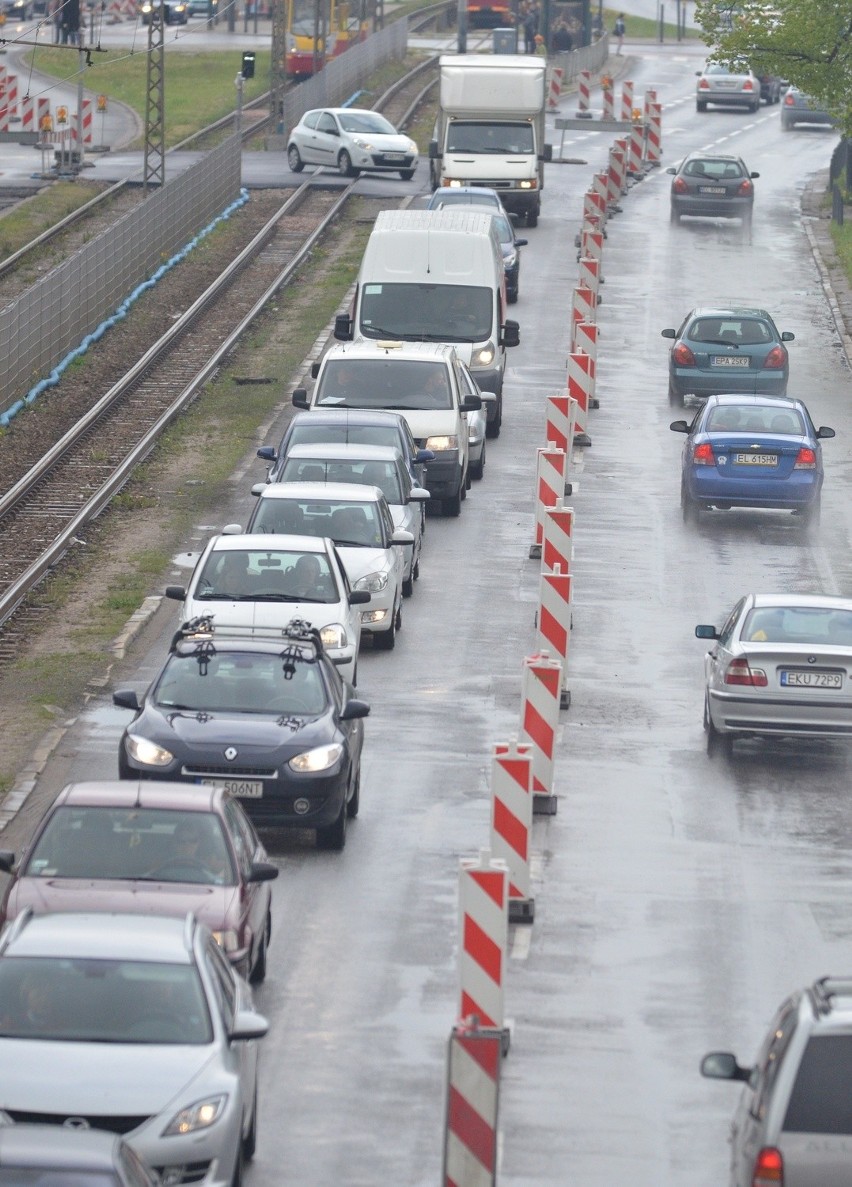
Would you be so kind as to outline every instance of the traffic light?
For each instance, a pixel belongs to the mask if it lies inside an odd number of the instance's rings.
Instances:
[[[255,73],[255,53],[252,51],[244,51],[242,55],[242,62],[241,73],[244,79],[249,79],[254,77]]]

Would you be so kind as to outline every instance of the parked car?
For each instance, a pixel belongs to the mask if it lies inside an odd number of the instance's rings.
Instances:
[[[696,111],[706,112],[709,104],[724,106],[744,107],[753,112],[759,111],[761,99],[761,83],[756,74],[749,68],[745,67],[735,70],[728,66],[715,62],[708,62],[702,71],[698,71],[698,81],[696,89]]]
[[[418,159],[418,147],[411,138],[400,132],[382,115],[369,109],[347,108],[327,108],[307,111],[289,134],[287,152],[288,163],[293,172],[299,172],[308,164],[336,167],[341,175],[349,177],[364,171],[397,172],[404,181],[413,177]]]
[[[165,591],[166,597],[182,602],[182,618],[186,620],[206,615],[217,629],[232,635],[280,637],[280,633],[294,617],[305,621],[318,631],[326,654],[354,684],[361,636],[361,607],[372,600],[369,592],[352,588],[343,562],[333,545],[322,539],[307,540],[297,534],[280,536],[263,546],[253,537],[239,533],[235,523],[206,543],[187,586],[169,585]]]
[[[681,503],[685,522],[696,517],[699,509],[740,507],[794,511],[807,527],[818,522],[824,473],[820,440],[835,437],[835,431],[827,426],[815,428],[804,402],[784,397],[770,397],[735,394],[711,396],[690,423],[682,419],[671,424],[672,431],[687,434],[682,454]]]
[[[837,125],[834,116],[818,101],[808,96],[798,89],[792,86],[786,91],[780,110],[780,119],[782,131],[789,131],[801,124],[828,126],[833,128]]]
[[[109,910],[184,917],[189,909],[210,928],[239,974],[258,982],[264,978],[271,927],[270,883],[278,874],[239,803],[221,789],[183,784],[106,781],[69,784],[60,792],[39,823],[16,868],[12,852],[0,851],[0,871],[13,874],[0,907],[0,927],[28,908],[36,912]]]
[[[731,1052],[712,1052],[701,1061],[702,1076],[737,1083],[742,1089],[730,1132],[730,1186],[776,1184],[780,1187],[844,1187],[849,1181],[849,1149],[852,1138],[852,1120],[847,1089],[852,1073],[852,976],[826,977],[794,993],[781,1004],[770,1024],[752,1067],[741,1066]]]
[[[316,829],[318,846],[340,850],[345,846],[347,821],[359,812],[363,723],[370,706],[358,699],[325,653],[318,633],[297,620],[272,639],[242,639],[219,635],[206,621],[189,623],[173,642],[168,658],[141,699],[132,689],[116,690],[112,702],[135,713],[119,742],[119,774],[122,779],[151,779],[209,783],[238,797],[256,825]]]
[[[849,686],[852,675],[852,599],[825,595],[752,593],[740,598],[719,630],[709,623],[696,626],[696,637],[712,641],[712,647],[705,657],[705,691],[704,724],[709,752],[719,747],[730,757],[735,739],[793,737],[850,739],[852,730],[849,713]]]
[[[147,1167],[122,1136],[103,1130],[34,1123],[0,1124],[0,1187],[127,1187],[160,1187],[161,1181],[154,1171]]]
[[[756,172],[750,172],[740,157],[696,152],[685,157],[678,166],[668,168],[666,172],[673,176],[670,194],[670,221],[677,224],[683,216],[739,218],[747,225],[751,223],[754,198],[753,180],[761,175]]]
[[[668,392],[670,404],[682,406],[688,394],[703,400],[712,394],[737,392],[770,395],[786,395],[789,372],[789,358],[785,343],[794,340],[795,335],[789,331],[779,332],[768,311],[759,308],[730,306],[726,307],[699,307],[689,311],[678,329],[668,328],[661,331],[662,337],[675,340],[669,355],[669,375]]]
[[[414,570],[419,568],[422,549],[422,530],[421,503],[430,498],[430,492],[412,485],[406,467],[398,450],[383,446],[318,444],[314,445],[297,445],[289,450],[280,472],[280,482],[352,483],[378,489],[384,496],[390,509],[395,530],[411,534],[411,543],[404,546],[404,582],[416,580]],[[396,610],[389,618],[362,619],[364,627],[374,634],[389,632],[392,636],[401,626],[401,590]],[[260,485],[252,489],[254,494],[260,493],[264,488]],[[389,640],[384,645],[389,648],[394,644]]]
[[[230,1187],[255,1151],[258,1110],[258,1046],[269,1024],[254,1008],[249,986],[233,970],[209,930],[190,916],[180,919],[135,914],[69,913],[35,915],[26,910],[0,935],[0,1101],[4,1115],[13,1122],[47,1121],[59,1128],[107,1129],[124,1137],[137,1155],[167,1183],[186,1182],[187,1168],[204,1187]]]
[[[247,526],[248,533],[273,533],[284,527],[294,534],[329,538],[333,540],[353,588],[370,592],[370,606],[361,611],[363,628],[371,635],[377,647],[391,649],[395,642],[395,628],[372,633],[373,624],[390,622],[402,596],[412,596],[414,582],[419,575],[419,553],[409,577],[405,577],[405,550],[409,551],[413,540],[412,533],[395,529],[390,510],[382,491],[373,486],[343,483],[283,482],[262,487]]]

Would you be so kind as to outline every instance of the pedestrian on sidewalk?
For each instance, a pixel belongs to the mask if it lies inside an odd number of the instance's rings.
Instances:
[[[622,51],[625,28],[624,13],[619,13],[614,25],[613,32],[617,41],[616,55],[621,55]]]

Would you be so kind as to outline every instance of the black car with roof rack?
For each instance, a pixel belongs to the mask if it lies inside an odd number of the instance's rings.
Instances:
[[[168,657],[141,699],[134,690],[116,690],[112,702],[135,713],[119,744],[119,777],[170,780],[212,784],[236,795],[256,826],[315,829],[319,847],[343,849],[348,820],[358,815],[364,719],[370,706],[357,698],[323,648],[318,631],[295,619],[275,637],[245,639],[216,632],[208,617],[188,621],[173,638]]]

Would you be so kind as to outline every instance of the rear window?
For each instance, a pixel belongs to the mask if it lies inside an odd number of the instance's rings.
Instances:
[[[389,461],[348,461],[340,459],[327,462],[289,457],[285,461],[279,478],[280,482],[297,482],[317,481],[377,486],[390,504],[400,504],[405,500],[395,464]],[[314,475],[315,468],[321,472],[319,476]]]
[[[764,344],[774,341],[776,337],[768,323],[761,319],[728,317],[702,317],[694,321],[688,331],[687,336],[696,342],[717,343],[731,343],[739,346]]]
[[[762,607],[751,610],[745,621],[741,636],[744,641],[786,643],[794,643],[817,646],[852,646],[852,611],[831,608],[779,607]]]
[[[835,1035],[812,1036],[805,1050],[796,1078],[783,1126],[785,1132],[848,1135],[852,1134],[852,1094],[849,1089],[852,1082],[852,1035]]]
[[[722,404],[713,408],[709,414],[705,427],[707,431],[747,432],[752,433],[769,433],[779,435],[802,436],[805,432],[805,427],[799,411],[793,407],[788,409],[769,406]]]

